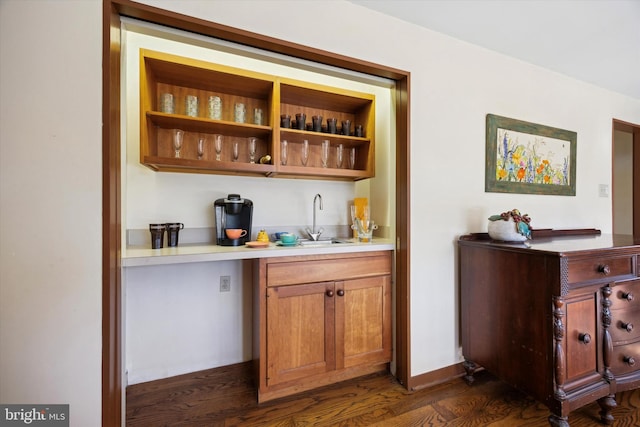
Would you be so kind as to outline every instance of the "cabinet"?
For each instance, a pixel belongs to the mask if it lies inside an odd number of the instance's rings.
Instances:
[[[365,374],[387,369],[391,358],[391,254],[388,250],[366,253],[269,258],[254,260],[255,288],[254,360],[256,367],[259,402],[265,401]]]
[[[140,162],[155,171],[229,174],[274,177],[303,177],[348,180],[356,180],[373,177],[375,173],[375,95],[368,94],[278,77],[148,50],[140,50]],[[317,132],[309,128],[313,116],[322,116],[324,124],[328,118],[335,118],[339,127],[342,122],[350,121],[350,135],[332,134],[325,128]],[[293,116],[300,113],[306,114],[306,125],[301,129],[281,126],[281,115]],[[209,97],[219,97],[222,108],[220,117],[209,113]],[[327,167],[321,166],[321,143],[329,139],[330,147]],[[183,142],[177,157],[173,137],[175,128],[184,131]],[[187,114],[187,97],[197,97],[197,113]],[[244,122],[236,121],[235,104],[243,104],[246,112]],[[216,134],[223,136],[222,150],[218,161],[213,141]],[[256,138],[255,163],[249,161],[249,138]],[[170,111],[162,108],[164,94],[171,94],[174,108]],[[307,164],[303,165],[301,158],[302,144],[306,139],[309,153]],[[337,160],[337,150],[342,145],[343,160],[340,165]],[[362,127],[362,136],[354,136],[355,125]],[[285,163],[281,145],[286,139],[287,143]],[[198,154],[198,139],[203,139],[203,152]],[[267,155],[271,158],[263,164],[257,161]],[[233,155],[235,143],[238,148],[237,161]],[[261,120],[256,121],[256,110],[261,111]],[[348,160],[353,149],[354,163]]]
[[[569,426],[569,412],[594,401],[600,403],[602,423],[613,422],[611,411],[615,404],[615,392],[640,387],[640,371],[635,362],[640,356],[640,334],[633,328],[640,320],[640,304],[633,298],[640,285],[638,266],[640,248],[631,236],[576,236],[536,238],[528,245],[493,242],[478,235],[462,236],[458,243],[461,295],[461,335],[467,383],[473,383],[473,373],[482,367],[512,385],[528,393],[548,406],[551,412],[549,423],[553,426]]]

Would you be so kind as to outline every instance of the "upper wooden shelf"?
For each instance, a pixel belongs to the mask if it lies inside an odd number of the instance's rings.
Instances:
[[[164,171],[293,177],[320,179],[358,180],[373,177],[375,173],[375,95],[283,78],[148,50],[140,50],[140,162],[153,170]],[[350,123],[351,135],[327,133],[326,127],[320,132],[280,127],[280,115],[290,115],[295,119],[297,113],[306,114],[306,120],[309,124],[314,116],[322,116],[324,124],[328,118],[336,118],[339,133],[342,123]],[[329,139],[333,150],[341,143],[345,150],[345,161],[339,168],[334,160],[333,167],[319,168],[320,143]],[[172,133],[175,129],[183,130],[185,134],[180,159],[174,156]],[[214,120],[209,113],[209,97],[219,97],[222,104],[222,116]],[[214,134],[223,135],[224,143],[221,161],[216,161],[211,138]],[[299,162],[300,146],[305,139],[311,147],[309,164],[305,167]],[[161,95],[167,93],[173,95],[174,113],[161,112]],[[247,138],[257,137],[256,164],[247,161],[248,145]],[[197,96],[198,112],[197,116],[187,114],[185,105],[187,96]],[[245,122],[235,122],[234,108],[237,103],[245,104],[246,112]],[[281,140],[289,141],[287,165],[282,165]],[[205,154],[198,158],[196,150],[197,140],[206,137]],[[238,144],[240,152],[239,161],[231,161],[231,146]],[[350,169],[347,155],[353,149],[357,160]],[[257,160],[266,154],[272,158],[270,164],[258,164]],[[261,124],[254,124],[254,113],[258,109],[262,114]],[[363,136],[354,137],[356,124],[363,128]]]

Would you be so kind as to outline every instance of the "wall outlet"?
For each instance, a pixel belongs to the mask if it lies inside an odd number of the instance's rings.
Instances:
[[[220,276],[220,292],[228,292],[230,291],[231,283],[231,277],[229,276]]]

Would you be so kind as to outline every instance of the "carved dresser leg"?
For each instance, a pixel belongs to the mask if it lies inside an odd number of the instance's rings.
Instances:
[[[473,376],[475,372],[479,369],[479,366],[475,363],[471,361],[467,360],[463,361],[463,366],[467,374],[463,377],[465,381],[468,385],[470,385],[476,380]]]
[[[567,416],[561,417],[554,414],[551,414],[548,418],[549,424],[553,427],[570,427]]]
[[[611,412],[617,405],[615,398],[615,394],[613,394],[608,396],[598,399],[598,403],[601,408],[600,414],[601,418],[601,421],[605,424],[609,425],[613,424],[614,418]]]

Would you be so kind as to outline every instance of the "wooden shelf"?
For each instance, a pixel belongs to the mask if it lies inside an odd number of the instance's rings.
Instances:
[[[178,171],[190,173],[209,173],[326,179],[358,180],[373,177],[375,162],[375,99],[373,95],[271,76],[148,50],[141,50],[140,85],[140,115],[141,121],[140,162],[155,171]],[[342,121],[350,121],[352,133],[357,125],[363,126],[364,137],[294,129],[280,127],[280,115],[287,114],[294,116],[298,113],[305,113],[308,123],[316,115],[337,120],[339,131]],[[256,160],[267,154],[271,156],[271,164],[248,163],[247,137],[258,138]],[[209,96],[219,96],[222,102],[222,117],[218,120],[209,118],[207,103]],[[320,145],[324,139],[331,142],[330,167],[324,169],[320,164]],[[198,96],[198,117],[186,116],[184,104],[187,94]],[[185,134],[180,159],[174,156],[172,134],[175,129],[183,130]],[[160,112],[160,96],[165,93],[172,93],[175,107],[173,114]],[[235,103],[244,103],[248,117],[244,124],[232,120]],[[212,138],[214,134],[224,135],[222,161],[216,161]],[[305,168],[299,160],[300,146],[305,139],[309,142],[310,150],[309,163]],[[281,140],[287,140],[289,145],[287,165],[281,165]],[[197,158],[196,146],[198,138],[206,138],[205,153],[202,159]],[[338,169],[334,150],[341,143],[345,151],[342,166]],[[231,162],[231,150],[234,143],[238,143],[241,161]],[[262,109],[262,124],[253,124],[253,109]],[[355,150],[356,160],[353,169],[348,167],[350,150]]]

